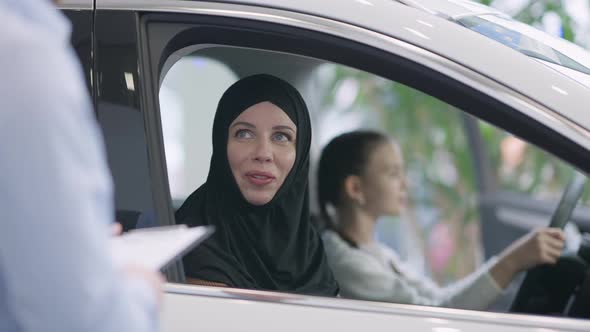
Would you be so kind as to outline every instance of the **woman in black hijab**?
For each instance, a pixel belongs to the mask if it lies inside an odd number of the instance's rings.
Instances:
[[[187,277],[215,285],[253,289],[282,291],[313,295],[334,296],[338,294],[338,287],[327,262],[321,238],[310,222],[308,188],[309,153],[311,139],[311,127],[308,111],[303,99],[297,90],[285,81],[270,75],[262,74],[245,78],[232,85],[222,96],[217,109],[213,126],[213,152],[207,181],[190,196],[176,213],[177,222],[192,225],[215,225],[215,234],[185,257],[184,264]]]

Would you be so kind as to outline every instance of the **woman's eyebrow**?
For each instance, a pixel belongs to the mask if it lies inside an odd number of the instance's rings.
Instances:
[[[289,126],[285,125],[277,125],[279,126],[275,126],[274,125],[273,130],[289,130],[293,132],[294,134],[296,131],[296,130]]]
[[[250,123],[241,121],[239,121],[237,122],[233,124],[232,124],[230,128],[232,128],[236,126],[241,125],[251,128],[256,128],[256,126]]]

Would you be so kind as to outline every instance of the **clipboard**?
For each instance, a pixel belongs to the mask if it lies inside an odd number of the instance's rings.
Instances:
[[[119,236],[112,237],[110,245],[111,254],[116,266],[134,265],[146,268],[154,271],[161,270],[201,243],[211,235],[214,231],[214,226],[203,226],[189,227],[185,225],[173,225],[132,230]]]

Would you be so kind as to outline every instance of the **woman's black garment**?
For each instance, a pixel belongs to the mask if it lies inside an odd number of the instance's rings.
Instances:
[[[222,96],[217,109],[213,126],[213,152],[207,181],[188,198],[176,214],[177,222],[192,225],[213,225],[217,228],[214,235],[184,258],[184,267],[188,277],[222,283],[232,287],[293,292],[305,294],[335,296],[338,291],[338,286],[328,265],[321,238],[310,222],[308,188],[309,153],[311,139],[311,129],[309,116],[305,103],[298,91],[285,81],[269,75],[261,74],[245,78],[232,85]],[[227,157],[228,127],[237,116],[249,107],[264,101],[269,101],[282,109],[297,126],[296,157],[293,167],[281,187],[270,202],[261,206],[254,206],[245,200],[231,172]]]

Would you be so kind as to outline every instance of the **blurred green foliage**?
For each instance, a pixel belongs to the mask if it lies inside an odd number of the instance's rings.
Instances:
[[[552,12],[556,13],[560,17],[562,24],[563,38],[573,42],[575,39],[575,32],[572,23],[572,19],[565,9],[564,0],[545,0],[541,1],[535,0],[530,0],[518,13],[513,16],[514,19],[532,25],[536,25],[540,23],[545,15]],[[489,5],[493,1],[484,0],[479,2]]]

